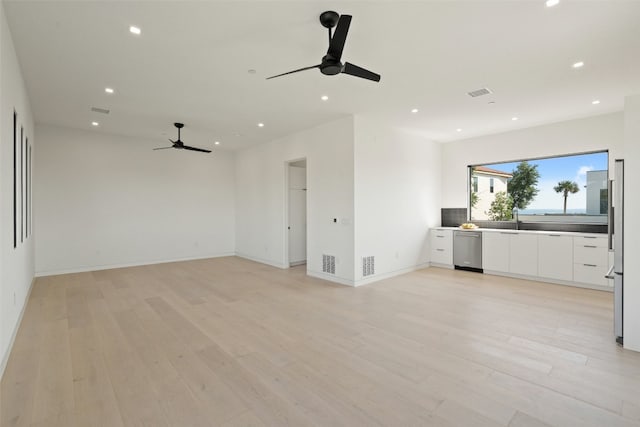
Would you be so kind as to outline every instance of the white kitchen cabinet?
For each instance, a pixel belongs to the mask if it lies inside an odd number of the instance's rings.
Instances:
[[[449,266],[453,265],[453,230],[435,229],[430,229],[430,235],[431,253],[430,262],[432,263],[445,265]]]
[[[608,270],[609,264],[609,257],[607,241],[607,237],[591,236],[576,236],[574,239],[574,282],[596,285],[606,287],[611,285],[610,281],[604,277]]]
[[[485,273],[509,276],[523,277],[533,280],[555,283],[571,284],[584,287],[611,288],[613,284],[604,277],[611,263],[606,235],[560,232],[517,230],[481,229],[482,235],[482,267]],[[453,229],[436,229],[430,229],[431,261],[434,265],[445,265],[451,267],[453,263]]]
[[[573,257],[574,241],[572,236],[550,233],[548,234],[542,234],[538,235],[538,276],[544,278],[548,278],[567,281],[572,281],[574,272],[573,263]]]
[[[584,263],[586,264],[574,264],[574,282],[595,285],[606,287],[611,287],[608,280],[604,277],[607,274],[608,268],[607,266],[597,266],[599,265]]]
[[[510,234],[509,272],[513,274],[536,276],[538,275],[538,235],[530,233],[521,233],[515,232]]]
[[[495,231],[483,232],[483,239],[482,243],[483,247],[482,265],[484,270],[498,272],[509,272],[510,233]]]

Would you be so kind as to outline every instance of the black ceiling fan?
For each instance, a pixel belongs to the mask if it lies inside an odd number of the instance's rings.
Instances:
[[[178,140],[174,141],[170,139],[168,140],[174,144],[168,147],[162,147],[152,149],[154,150],[159,150],[173,148],[179,149],[183,149],[200,152],[211,153],[211,150],[193,147],[185,145],[180,139],[180,130],[184,127],[184,123],[174,123],[174,125],[178,130]]]
[[[329,47],[326,55],[322,58],[322,62],[317,65],[302,68],[288,72],[266,78],[270,79],[311,69],[319,68],[322,73],[326,75],[334,75],[342,73],[378,82],[382,76],[348,62],[341,63],[341,58],[352,16],[348,15],[340,15],[334,11],[325,11],[320,16],[320,22],[329,32]],[[332,36],[332,27],[336,28]]]

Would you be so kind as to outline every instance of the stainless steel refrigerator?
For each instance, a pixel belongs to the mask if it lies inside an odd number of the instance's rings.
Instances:
[[[623,326],[623,322],[624,314],[623,310],[624,288],[624,226],[624,160],[616,159],[614,169],[614,179],[610,181],[609,196],[610,201],[609,216],[609,249],[614,250],[614,263],[607,274],[607,278],[614,280],[614,331],[617,343],[622,344],[624,335]]]

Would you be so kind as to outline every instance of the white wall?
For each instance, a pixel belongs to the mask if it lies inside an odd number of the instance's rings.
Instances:
[[[354,213],[353,148],[353,117],[348,117],[237,153],[236,170],[237,215],[236,220],[236,250],[238,255],[284,268],[288,266],[285,241],[285,214],[287,188],[286,177],[286,161],[307,158],[307,273],[312,275],[347,284],[352,284],[354,267],[353,222]],[[336,255],[336,276],[322,274],[322,254]],[[333,218],[339,220],[335,224]]]
[[[633,226],[640,210],[640,194],[637,189],[637,184],[640,180],[640,95],[626,97],[625,103],[624,126],[625,189],[624,212],[625,221],[624,238],[624,331],[624,347],[635,350],[640,352],[640,266],[637,261],[640,257],[640,228]]]
[[[0,375],[4,370],[9,353],[30,288],[34,274],[34,233],[16,248],[13,248],[13,110],[18,113],[18,126],[24,126],[25,136],[35,148],[32,116],[26,91],[5,16],[3,3],[0,3],[0,217],[0,354],[1,360]]]
[[[234,193],[234,154],[218,150],[210,154],[173,150],[152,151],[152,148],[166,144],[164,140],[143,140],[38,124],[36,132],[39,143],[36,159],[36,181],[35,202],[39,213],[35,217],[38,235],[36,243],[36,272],[40,275],[71,271],[93,270],[110,267],[229,255],[234,253],[235,206]]]
[[[614,113],[588,118],[568,121],[464,140],[443,144],[443,170],[442,206],[446,208],[459,208],[467,206],[467,166],[471,164],[481,164],[584,152],[609,149],[610,169],[614,158],[621,152],[623,143],[623,113]]]
[[[412,135],[387,125],[385,121],[375,117],[358,115],[355,119],[355,256],[356,262],[354,276],[357,284],[367,283],[424,266],[429,261],[428,228],[440,224],[441,174],[441,146],[418,136]],[[375,255],[375,275],[362,278],[362,257]]]

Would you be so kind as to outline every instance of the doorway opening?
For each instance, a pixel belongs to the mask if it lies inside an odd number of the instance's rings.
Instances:
[[[288,263],[289,267],[306,264],[307,260],[307,163],[305,158],[293,161],[287,162],[286,167],[288,197],[286,233]]]

